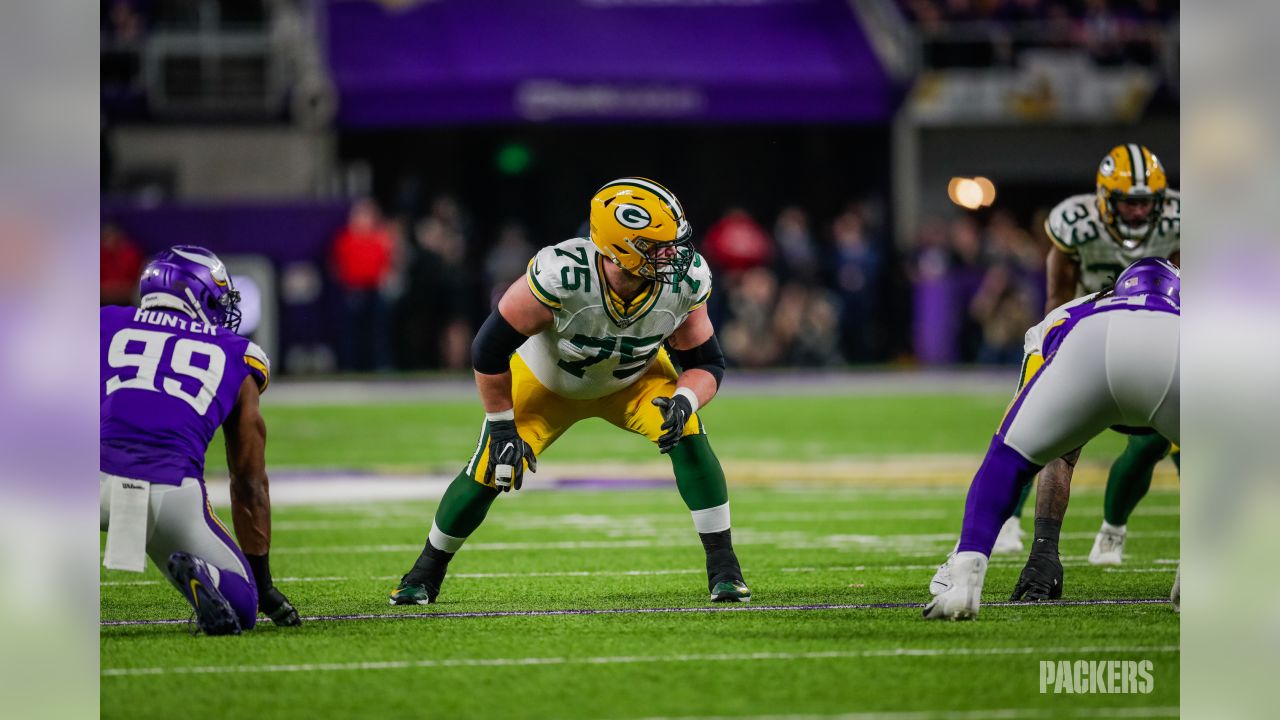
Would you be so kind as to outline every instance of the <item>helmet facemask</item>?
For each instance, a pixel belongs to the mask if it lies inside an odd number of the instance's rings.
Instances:
[[[645,260],[637,269],[637,273],[646,278],[670,285],[677,285],[685,279],[695,254],[692,244],[692,232],[686,223],[683,232],[676,239],[669,241],[655,241],[640,237],[632,238],[629,245]]]
[[[233,332],[237,332],[241,323],[242,315],[239,305],[242,295],[229,284],[228,291],[216,299],[217,309],[220,318],[214,321]]]
[[[1132,192],[1127,194],[1117,190],[1113,190],[1102,197],[1107,225],[1119,242],[1129,250],[1140,245],[1150,237],[1158,226],[1163,212],[1164,192]],[[1152,205],[1143,223],[1135,225],[1127,221],[1121,211],[1120,204],[1125,201],[1149,201]]]

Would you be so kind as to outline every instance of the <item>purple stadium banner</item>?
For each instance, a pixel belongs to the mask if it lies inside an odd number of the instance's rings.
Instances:
[[[886,75],[847,0],[433,0],[378,2],[371,0],[327,0],[327,56],[339,96],[338,124],[353,128],[488,122],[664,122],[878,122],[890,118],[900,92]]]

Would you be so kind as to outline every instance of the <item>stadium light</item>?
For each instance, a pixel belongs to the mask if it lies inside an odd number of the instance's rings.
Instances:
[[[975,178],[953,177],[949,182],[947,191],[949,199],[954,203],[968,210],[974,210],[992,205],[996,195],[995,185],[988,179],[980,176]]]
[[[996,195],[996,189],[993,182],[988,178],[981,176],[977,176],[972,179],[980,186],[982,193],[981,207],[986,207],[991,206],[994,202]]]

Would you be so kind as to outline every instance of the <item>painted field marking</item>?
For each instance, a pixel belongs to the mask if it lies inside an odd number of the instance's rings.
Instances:
[[[1178,645],[1153,646],[1049,648],[1039,647],[992,648],[896,648],[879,650],[689,654],[635,656],[475,658],[357,662],[349,663],[321,663],[174,667],[108,668],[100,672],[105,677],[169,675],[173,674],[196,675],[242,673],[272,673],[430,668],[562,665],[603,665],[652,663],[778,661],[873,658],[1016,655],[1178,653]]]
[[[1147,718],[1178,717],[1181,711],[1178,707],[1096,707],[1071,710],[1059,709],[1012,708],[965,711],[895,711],[828,714],[744,715],[722,716],[662,716],[643,718],[638,720],[1025,720],[1068,717],[1077,718]]]
[[[489,519],[489,524],[519,530],[555,529],[574,530],[612,529],[620,526],[627,527],[653,525],[685,527],[689,521],[686,513],[673,513],[659,514],[584,514],[580,513],[500,516],[496,515]],[[951,510],[922,510],[880,513],[872,511],[769,511],[755,513],[735,508],[735,514],[742,525],[770,522],[800,522],[813,520],[854,521],[934,520],[961,516],[962,508]],[[273,523],[273,531],[295,532],[337,530],[411,529],[429,527],[429,519],[424,522],[419,514],[406,514],[350,520],[282,520]]]
[[[535,610],[521,611],[472,611],[448,612],[416,611],[360,614],[303,616],[308,621],[418,620],[469,618],[532,617],[706,613],[751,612],[796,612],[840,610],[921,609],[926,603],[866,603],[860,604],[756,605],[737,605],[690,607]],[[1169,604],[1166,598],[1103,599],[1039,602],[1022,601],[985,603],[983,607],[1051,607],[1148,605]],[[147,620],[100,620],[101,627],[165,625],[184,625],[190,622],[189,618]]]
[[[799,531],[760,533],[745,532],[734,540],[740,545],[770,545],[787,549],[829,549],[842,546],[888,546],[915,545],[938,542],[954,543],[957,535],[953,533],[893,534],[887,535],[859,534],[815,535]],[[612,540],[576,540],[568,541],[467,543],[466,548],[470,551],[522,551],[683,547],[689,545],[685,540],[618,539]],[[418,552],[421,544],[376,544],[345,546],[301,546],[273,548],[274,554],[349,554]],[[1131,531],[1128,537],[1147,538],[1180,538],[1180,531]],[[1090,532],[1062,533],[1062,539],[1094,539],[1096,533]]]
[[[522,578],[654,576],[697,574],[705,572],[700,568],[678,569],[595,571],[511,572],[498,572],[452,573],[447,576],[451,579],[499,579]],[[793,573],[893,571],[920,571],[937,569],[937,564],[903,564],[899,565],[871,565],[815,567],[779,567],[778,572]],[[398,580],[401,576],[397,575],[356,577],[351,576],[295,577],[279,577],[274,580],[281,583],[295,583],[364,580],[377,581]],[[102,587],[152,586],[166,584],[159,580],[125,580],[121,581],[99,581]],[[1176,568],[1131,568],[1117,569],[1107,568],[1105,572],[1175,572]],[[1006,566],[1011,567],[1022,566],[1022,559],[992,560],[991,565],[997,567]],[[1063,560],[1064,567],[1090,567],[1089,563],[1082,558],[1074,561]],[[1177,561],[1158,559],[1152,563],[1167,564]],[[743,568],[747,574],[753,571],[749,568]]]

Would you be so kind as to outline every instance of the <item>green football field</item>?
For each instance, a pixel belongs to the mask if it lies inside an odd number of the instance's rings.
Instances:
[[[728,468],[767,468],[740,483],[730,471],[735,543],[755,599],[749,605],[709,606],[700,548],[687,511],[645,442],[597,422],[583,423],[542,457],[543,476],[566,466],[589,470],[602,457],[640,482],[558,484],[533,476],[522,492],[503,497],[452,564],[439,604],[420,608],[388,607],[385,595],[416,557],[432,518],[434,500],[277,506],[271,563],[279,585],[306,618],[298,630],[265,626],[239,637],[209,638],[188,633],[188,607],[152,567],[144,574],[102,571],[101,716],[106,717],[692,718],[832,717],[877,718],[1166,717],[1178,714],[1179,621],[1166,599],[1179,555],[1178,494],[1167,468],[1131,522],[1125,566],[1103,570],[1084,561],[1102,514],[1098,478],[1123,441],[1110,435],[1092,445],[1063,533],[1066,603],[1004,606],[1024,557],[994,556],[979,621],[935,624],[919,618],[933,569],[949,550],[960,527],[965,487],[1008,397],[988,394],[779,396],[742,394],[723,398],[704,411],[714,445]],[[315,469],[346,468],[452,474],[475,446],[476,411],[469,401],[425,404],[266,406],[271,468],[291,483]],[[1154,685],[1147,694],[1041,694],[1041,661],[1152,661]],[[874,470],[928,461],[931,471],[908,482]],[[211,458],[211,478],[223,465]]]

